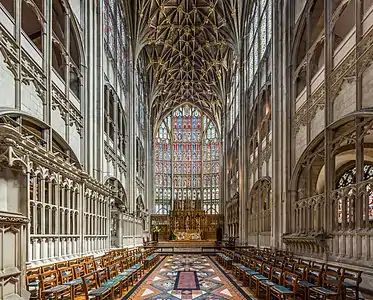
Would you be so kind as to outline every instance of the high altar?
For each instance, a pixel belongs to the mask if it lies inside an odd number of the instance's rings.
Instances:
[[[217,228],[223,224],[223,215],[211,215],[202,210],[200,201],[185,200],[183,201],[174,201],[174,208],[169,215],[152,215],[151,220],[152,226],[156,226],[160,228],[159,239],[161,241],[173,240],[176,241],[193,241],[212,240],[216,240],[216,234]]]

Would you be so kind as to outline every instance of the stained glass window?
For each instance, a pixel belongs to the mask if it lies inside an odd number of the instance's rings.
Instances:
[[[254,77],[258,70],[261,61],[264,57],[264,54],[271,40],[272,12],[272,4],[270,0],[257,0],[253,2],[251,14],[250,15],[247,24],[249,24],[247,31],[247,43],[246,50],[247,56],[246,63],[246,67],[248,75],[248,82],[247,86],[250,86]]]
[[[343,199],[338,199],[338,223],[342,223],[343,213],[343,200],[345,201],[346,209],[346,214],[347,222],[348,224],[351,218],[352,220],[354,215],[353,208],[353,204],[355,196],[354,197],[352,188],[348,193],[347,197]],[[343,173],[337,182],[337,188],[344,188],[356,183],[356,167],[352,167]],[[366,188],[368,196],[368,208],[369,220],[373,222],[373,186],[367,183]],[[373,178],[373,165],[364,164],[364,170],[363,179],[364,181]],[[363,214],[363,218],[365,221],[365,210]]]
[[[123,85],[127,81],[125,80],[126,72],[125,74],[126,63],[126,36],[125,29],[123,21],[123,13],[120,5],[113,0],[104,0],[104,36],[105,48],[108,55],[111,59],[113,63],[113,67],[117,69],[117,73],[118,77]]]
[[[172,201],[197,200],[202,200],[203,207],[207,213],[214,214],[219,213],[219,172],[220,142],[218,133],[214,124],[208,117],[204,115],[195,107],[188,105],[184,105],[171,113],[168,117],[164,119],[159,128],[156,135],[154,148],[155,150],[155,212],[161,214],[170,213]]]

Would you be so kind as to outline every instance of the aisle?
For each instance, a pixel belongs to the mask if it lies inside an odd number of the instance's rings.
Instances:
[[[154,271],[150,273],[122,299],[171,299],[195,299],[199,300],[204,299],[251,299],[241,288],[240,286],[226,276],[213,260],[206,256],[196,255],[176,255],[165,257],[155,269]]]

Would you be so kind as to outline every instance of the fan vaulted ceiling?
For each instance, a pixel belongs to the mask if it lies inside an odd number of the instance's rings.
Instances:
[[[136,33],[138,50],[145,62],[145,68],[149,83],[152,114],[155,121],[159,120],[180,104],[187,102],[194,104],[210,115],[213,119],[218,120],[222,105],[222,99],[225,99],[229,85],[234,56],[234,45],[236,45],[237,21],[237,0],[138,0],[136,4],[137,8],[137,25],[134,29]]]

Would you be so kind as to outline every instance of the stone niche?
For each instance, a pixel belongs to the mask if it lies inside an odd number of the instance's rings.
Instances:
[[[0,290],[0,299],[8,300],[11,299],[29,299],[29,293],[24,289],[25,285],[25,276],[26,234],[26,224],[28,223],[28,219],[23,214],[0,211]]]
[[[8,300],[11,299],[29,299],[29,294],[25,289],[25,278],[27,245],[26,228],[29,222],[28,218],[25,216],[27,212],[27,187],[25,174],[20,170],[4,167],[0,169],[0,299]]]

